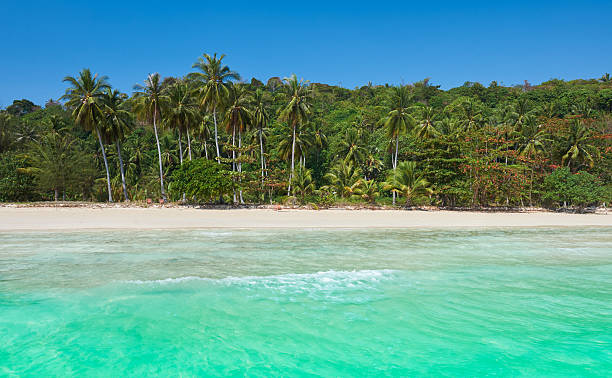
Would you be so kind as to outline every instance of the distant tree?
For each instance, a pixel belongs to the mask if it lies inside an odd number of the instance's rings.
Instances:
[[[14,100],[12,104],[5,109],[10,114],[14,116],[18,116],[20,117],[33,112],[41,107],[26,99],[22,99],[20,100]]]

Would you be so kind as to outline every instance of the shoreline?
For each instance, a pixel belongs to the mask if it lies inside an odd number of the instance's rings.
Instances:
[[[374,210],[362,209],[357,210],[341,209],[312,210],[282,208],[279,212],[273,208],[238,209],[201,209],[181,206],[173,207],[117,207],[103,206],[72,207],[52,206],[0,206],[0,231],[8,232],[13,231],[130,230],[244,228],[268,229],[281,228],[365,228],[437,228],[572,227],[592,226],[599,227],[612,227],[612,214],[575,214],[541,211],[519,212],[490,212],[435,210],[396,210],[378,209]]]

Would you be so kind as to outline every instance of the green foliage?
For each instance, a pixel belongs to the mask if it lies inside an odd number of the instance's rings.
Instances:
[[[18,157],[10,153],[0,154],[0,202],[19,202],[30,201],[40,199],[34,190],[35,186],[34,179],[32,175],[26,173],[23,169],[26,165],[25,158]]]
[[[202,158],[189,161],[184,163],[172,173],[170,190],[176,198],[182,193],[186,194],[187,198],[193,198],[198,201],[211,201],[223,195],[231,192],[234,187],[231,174],[223,165]]]
[[[601,181],[595,176],[583,171],[572,173],[569,168],[565,167],[557,169],[545,178],[543,187],[544,191],[543,198],[550,203],[559,206],[564,205],[570,205],[582,207],[591,205],[595,205],[605,201],[609,201],[611,197],[610,187],[603,187]]]

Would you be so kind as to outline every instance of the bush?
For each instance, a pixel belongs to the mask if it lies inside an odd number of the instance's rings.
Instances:
[[[570,205],[582,207],[592,205],[596,205],[606,200],[606,190],[601,181],[596,176],[584,171],[573,173],[566,167],[557,169],[545,178],[543,184],[544,191],[543,196],[544,201],[550,204],[563,205]]]
[[[178,199],[184,192],[188,198],[192,198],[198,201],[209,201],[231,192],[234,187],[232,179],[232,173],[226,169],[224,165],[213,161],[200,158],[192,161],[186,161],[177,169],[172,173],[171,178],[170,190]]]
[[[26,165],[24,159],[16,157],[12,154],[6,153],[0,156],[0,202],[20,202],[40,199],[34,190],[35,188],[34,178],[30,175],[20,170]]]

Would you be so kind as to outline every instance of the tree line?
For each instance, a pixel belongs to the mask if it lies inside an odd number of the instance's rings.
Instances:
[[[85,70],[64,79],[67,89],[59,101],[50,100],[42,107],[22,98],[0,112],[0,201],[69,200],[100,201],[140,201],[150,198],[186,202],[265,203],[310,203],[320,205],[363,203],[384,205],[491,206],[587,206],[608,203],[612,198],[611,130],[612,126],[612,82],[608,73],[598,79],[565,81],[556,79],[534,86],[527,83],[509,87],[493,82],[486,86],[473,82],[445,91],[426,79],[410,85],[368,85],[353,89],[299,80],[296,75],[269,78],[265,83],[253,78],[246,82],[224,63],[225,55],[205,54],[192,64],[193,71],[184,77],[163,77],[157,73],[151,74],[128,95],[110,87],[109,78]]]

